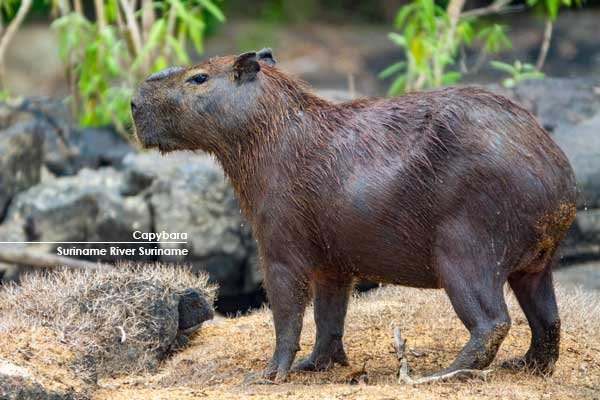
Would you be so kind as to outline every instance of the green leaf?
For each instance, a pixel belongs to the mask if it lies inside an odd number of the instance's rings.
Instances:
[[[518,78],[520,79],[518,80],[531,79],[541,79],[545,77],[545,74],[541,72],[537,71],[533,72],[527,72],[519,74]]]
[[[444,73],[442,77],[442,83],[446,85],[454,84],[455,83],[461,78],[461,74],[459,72],[455,71],[450,71],[445,73]]]
[[[394,21],[394,26],[398,29],[400,29],[405,23],[407,18],[412,11],[413,13],[414,7],[415,9],[414,4],[407,4],[399,9]]]
[[[382,71],[378,75],[380,79],[384,79],[389,77],[405,68],[406,64],[405,62],[398,62],[389,66]]]
[[[560,0],[545,0],[545,5],[546,11],[548,15],[551,19],[553,21],[555,21],[556,17],[557,17],[558,9],[560,5]]]
[[[515,72],[515,67],[512,65],[503,62],[497,61],[490,61],[490,64],[493,68],[512,74]]]
[[[388,38],[393,42],[400,47],[406,47],[406,45],[407,41],[406,41],[405,37],[397,33],[396,33],[393,32],[388,34]]]
[[[175,52],[176,56],[181,63],[189,63],[189,58],[187,53],[180,42],[175,38],[169,35],[166,39],[168,44],[173,51]]]
[[[222,12],[219,7],[214,4],[211,0],[198,0],[199,3],[206,8],[207,11],[215,17],[218,21],[223,22],[225,21],[225,16]]]
[[[511,78],[506,78],[502,83],[504,87],[509,88],[514,88],[516,84],[516,82],[515,80]]]
[[[402,94],[404,91],[406,80],[406,75],[402,75],[395,79],[395,80],[390,87],[388,91],[388,95],[393,95],[391,96]]]
[[[426,24],[427,29],[430,34],[434,34],[436,30],[435,24],[436,24],[434,4],[433,0],[422,0],[420,1],[423,11],[423,17]]]

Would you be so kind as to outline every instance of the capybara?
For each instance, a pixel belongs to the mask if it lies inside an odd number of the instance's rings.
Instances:
[[[476,88],[447,88],[390,98],[363,98],[336,105],[311,93],[302,83],[279,70],[269,49],[234,56],[216,57],[194,66],[172,68],[152,74],[140,87],[131,103],[137,135],[142,144],[165,152],[177,150],[203,150],[215,155],[230,179],[255,236],[276,332],[275,351],[261,378],[284,381],[298,350],[304,310],[312,294],[317,331],[313,354],[294,365],[296,370],[320,370],[348,362],[343,345],[344,320],[354,280],[359,279],[424,288],[444,288],[457,314],[470,333],[470,339],[450,366],[433,374],[444,374],[460,369],[483,369],[491,363],[511,324],[502,290],[507,280],[528,320],[533,336],[525,357],[504,364],[513,368],[527,368],[546,375],[552,372],[559,353],[560,323],[553,287],[551,267],[557,248],[575,216],[577,191],[573,171],[565,156],[530,113],[504,97]]]

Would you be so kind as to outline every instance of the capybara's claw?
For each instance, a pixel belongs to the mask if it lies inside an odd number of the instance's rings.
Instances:
[[[274,381],[270,375],[267,370],[260,370],[262,371],[257,371],[247,374],[244,378],[242,383],[245,385],[263,385],[274,384],[278,383],[276,379]]]
[[[544,376],[552,374],[554,367],[554,363],[539,363],[534,360],[529,359],[526,355],[525,357],[519,357],[505,361],[501,364],[501,368],[506,369],[517,371],[525,371],[530,373]]]
[[[504,361],[501,365],[501,368],[505,369],[516,370],[522,370],[527,368],[527,363],[524,357],[519,357]]]
[[[349,364],[346,354],[342,352],[342,354],[337,356],[323,357],[316,358],[311,356],[300,359],[294,366],[292,369],[294,371],[325,371],[333,367],[336,363],[343,366],[348,366]]]
[[[328,369],[330,367],[330,363],[324,364],[319,365],[309,357],[306,357],[301,359],[293,366],[292,371],[320,371]]]

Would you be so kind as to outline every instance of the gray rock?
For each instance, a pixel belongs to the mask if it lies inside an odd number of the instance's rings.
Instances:
[[[565,240],[561,254],[565,257],[571,259],[597,258],[600,254],[600,209],[578,210],[576,218]]]
[[[508,89],[496,84],[484,85],[486,89],[512,99],[533,113],[545,129],[552,133],[562,126],[571,126],[579,124],[600,112],[600,79],[586,78],[546,78],[540,79],[525,80],[518,83],[515,88]]]
[[[598,113],[600,109],[600,95],[597,91],[600,86],[600,79],[578,78],[547,78],[543,79],[526,80],[521,82],[513,89],[513,97],[520,103],[535,114],[542,124],[548,131],[552,132],[562,125],[571,125],[578,124]]]
[[[178,313],[179,317],[178,326],[178,331],[188,334],[200,328],[202,323],[213,318],[214,316],[214,311],[208,300],[204,294],[197,290],[192,288],[188,288],[180,295],[178,305]]]
[[[12,114],[12,120],[6,115],[4,121],[10,125],[2,125],[0,133],[0,221],[5,214],[7,207],[15,195],[39,182],[42,162],[44,136],[36,119],[23,114],[18,116]]]
[[[581,201],[580,207],[595,208],[600,208],[600,106],[598,112],[595,116],[577,125],[562,125],[554,132],[553,137],[568,157],[574,169],[579,187],[583,195]]]
[[[202,154],[184,153],[173,153],[163,157],[154,151],[141,154],[129,154],[124,161],[125,178],[124,193],[138,193],[143,190],[149,201],[153,213],[155,231],[187,233],[189,243],[175,245],[161,244],[162,248],[177,247],[187,247],[190,251],[188,258],[174,257],[161,257],[161,261],[191,263],[195,269],[208,271],[212,281],[220,284],[220,294],[238,294],[242,291],[256,290],[260,284],[254,275],[255,268],[250,262],[253,253],[247,228],[242,227],[243,223],[239,207],[232,190],[221,169],[211,157]]]
[[[67,241],[131,241],[134,230],[151,231],[150,211],[145,200],[139,197],[121,197],[120,192],[123,182],[122,175],[110,167],[94,171],[85,169],[75,176],[57,179],[42,183],[18,195],[11,205],[6,223],[21,227],[27,240],[60,242]],[[124,257],[105,256],[100,259],[107,260],[119,259]],[[122,248],[133,248],[137,245],[121,245]],[[89,245],[89,247],[100,248],[105,245]],[[87,245],[78,245],[77,248],[83,248]]]
[[[48,135],[44,161],[48,169],[55,175],[63,176],[75,174],[83,168],[97,168],[105,166],[121,167],[123,158],[129,153],[136,151],[134,147],[122,136],[113,129],[107,128],[84,127],[70,130],[66,138],[68,145],[56,134]]]
[[[45,136],[43,159],[45,166],[54,174],[60,176],[74,175],[83,168],[96,168],[107,166],[120,167],[123,157],[128,153],[137,151],[129,140],[110,127],[79,127],[72,122],[69,109],[64,102],[42,98],[36,99],[23,99],[10,104],[0,103],[0,128],[18,124],[22,121],[34,121]]]
[[[22,227],[16,224],[4,224],[0,226],[0,242],[23,242],[27,240]],[[21,275],[25,272],[29,272],[33,269],[27,266],[2,263],[0,261],[0,278],[3,282],[18,281]],[[5,249],[10,250],[15,250],[24,248],[26,244],[18,243],[0,243],[0,251]]]

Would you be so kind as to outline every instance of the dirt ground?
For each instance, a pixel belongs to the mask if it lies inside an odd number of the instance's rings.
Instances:
[[[345,343],[351,365],[320,373],[291,373],[287,383],[276,385],[245,385],[241,383],[244,375],[262,368],[270,357],[273,346],[273,326],[270,313],[266,310],[232,319],[218,319],[204,326],[186,349],[167,362],[157,374],[103,380],[93,397],[98,400],[143,399],[224,399],[228,398],[245,399],[429,399],[433,398],[458,399],[492,398],[497,399],[600,399],[600,293],[566,287],[557,291],[563,324],[561,354],[553,377],[541,377],[497,369],[502,361],[521,355],[526,351],[530,337],[528,325],[512,294],[506,294],[512,318],[512,328],[491,367],[495,370],[486,382],[478,380],[461,381],[412,386],[397,383],[398,363],[392,347],[392,328],[399,325],[403,337],[407,338],[407,356],[412,375],[417,375],[448,365],[469,336],[456,316],[443,292],[396,287],[385,287],[352,299],[346,326]],[[306,314],[299,356],[304,356],[311,350],[315,329],[310,308]]]

